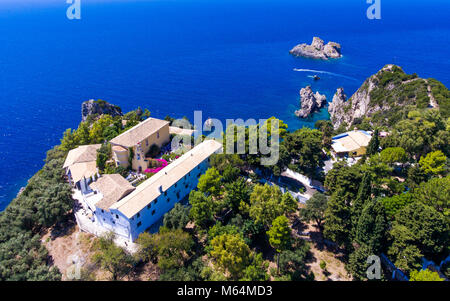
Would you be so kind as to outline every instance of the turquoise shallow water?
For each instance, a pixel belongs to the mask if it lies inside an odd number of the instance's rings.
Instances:
[[[29,177],[41,168],[46,150],[58,143],[63,131],[79,124],[81,102],[92,98],[105,100],[121,106],[125,112],[140,106],[149,108],[153,116],[162,118],[166,115],[193,117],[194,110],[203,110],[203,118],[267,118],[274,115],[284,120],[291,129],[314,125],[316,120],[330,117],[325,109],[306,120],[297,119],[293,113],[299,106],[299,89],[308,84],[331,99],[336,88],[343,86],[349,97],[366,78],[388,63],[399,64],[408,73],[416,72],[423,77],[433,77],[450,86],[450,63],[447,47],[450,41],[449,4],[444,1],[382,1],[382,20],[367,20],[366,15],[367,1],[295,0],[260,1],[252,0],[222,0],[96,1],[82,0],[82,20],[72,21],[66,19],[66,1],[44,0],[37,4],[32,0],[5,1],[0,2],[0,188],[0,211],[6,206]],[[287,53],[295,44],[311,41],[313,36],[342,43],[343,59],[326,62],[292,57]],[[309,76],[318,72],[322,80],[314,82]]]

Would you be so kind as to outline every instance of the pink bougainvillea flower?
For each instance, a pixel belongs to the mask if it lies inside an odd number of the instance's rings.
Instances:
[[[162,159],[153,159],[159,162],[161,162],[161,166],[156,168],[151,168],[151,169],[149,168],[143,171],[146,173],[156,173],[163,169],[164,168],[168,165],[168,162],[166,160]]]

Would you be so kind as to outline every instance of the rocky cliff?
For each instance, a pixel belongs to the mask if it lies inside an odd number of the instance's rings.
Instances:
[[[380,71],[368,78],[358,90],[347,100],[346,96],[343,89],[339,88],[333,98],[328,109],[331,117],[331,121],[336,129],[343,125],[348,128],[352,125],[359,124],[364,121],[373,124],[390,126],[395,123],[410,110],[414,109],[437,108],[441,107],[441,114],[447,118],[450,99],[450,94],[443,84],[433,79],[424,79],[420,78],[415,74],[408,75],[399,67],[395,65],[385,65]]]
[[[311,113],[315,112],[326,105],[326,96],[319,94],[319,92],[314,93],[309,85],[307,87],[300,89],[300,95],[301,101],[300,99],[301,109],[296,111],[295,110],[295,115],[299,117],[304,118],[308,117]]]
[[[91,115],[100,115],[107,114],[112,116],[113,117],[118,116],[122,116],[122,112],[121,108],[115,105],[109,103],[103,100],[95,100],[91,99],[91,100],[83,102],[82,105],[81,111],[82,117],[82,121],[86,121],[87,117]]]
[[[291,49],[290,53],[295,56],[300,56],[310,58],[327,60],[331,58],[338,58],[342,57],[340,44],[334,42],[330,42],[325,45],[323,40],[317,37],[314,37],[311,45],[305,44],[307,43],[300,44]]]

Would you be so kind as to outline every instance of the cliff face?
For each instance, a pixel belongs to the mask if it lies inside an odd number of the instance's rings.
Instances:
[[[331,102],[328,109],[331,116],[331,121],[336,129],[343,125],[347,128],[364,120],[379,125],[391,125],[396,122],[405,111],[417,108],[421,109],[433,107],[439,107],[439,103],[436,101],[430,85],[431,81],[438,82],[434,80],[428,80],[420,78],[415,74],[409,75],[403,72],[400,67],[393,65],[385,65],[380,71],[368,78],[358,90],[347,100],[344,92],[342,88],[338,89]],[[448,103],[448,98],[445,103]]]
[[[305,44],[307,43],[300,44],[291,49],[290,53],[295,56],[300,56],[310,58],[318,59],[327,60],[331,58],[341,58],[341,48],[340,44],[334,42],[330,42],[325,45],[323,40],[317,37],[314,37],[311,45]]]
[[[295,110],[295,115],[302,118],[306,118],[307,117],[312,113],[319,110],[321,108],[326,105],[326,96],[322,95],[317,92],[314,94],[310,86],[306,86],[308,87],[303,88],[300,90],[301,104],[301,109],[296,111]]]
[[[98,115],[107,114],[112,116],[113,117],[118,116],[122,116],[122,112],[121,108],[115,105],[114,105],[102,100],[95,100],[91,99],[91,100],[83,102],[82,105],[81,111],[82,117],[82,121],[86,121],[86,120],[88,116],[97,114]]]

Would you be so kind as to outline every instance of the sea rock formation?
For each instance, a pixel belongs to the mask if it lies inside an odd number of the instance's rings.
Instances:
[[[352,125],[358,124],[364,121],[374,125],[378,125],[391,126],[398,121],[399,116],[404,115],[406,111],[417,108],[420,109],[433,108],[439,106],[439,101],[433,105],[433,100],[439,99],[439,95],[450,95],[447,88],[441,83],[433,79],[423,79],[418,77],[417,74],[407,74],[398,66],[390,64],[385,66],[375,74],[366,79],[362,85],[348,100],[342,88],[339,88],[334,96],[332,101],[329,105],[328,109],[334,128],[337,129],[342,125],[348,128]],[[433,87],[435,91],[442,91],[437,94],[433,93]],[[441,98],[440,104],[444,103],[445,99]]]
[[[308,117],[310,114],[319,110],[326,105],[326,101],[327,99],[325,95],[322,95],[318,92],[314,93],[311,88],[311,85],[301,89],[300,92],[301,101],[300,102],[301,108],[302,109],[295,111],[295,115],[299,117],[304,118]]]
[[[343,110],[346,100],[347,102],[347,97],[345,93],[343,88],[338,88],[334,96],[333,97],[332,102],[329,104],[328,109],[329,112],[331,117],[331,121],[333,124],[335,129],[336,129],[342,124],[343,120],[345,117],[344,110]]]
[[[307,43],[300,44],[291,49],[290,53],[295,56],[300,56],[310,58],[318,59],[327,60],[331,58],[338,58],[342,57],[341,50],[341,45],[337,43],[333,42],[329,42],[329,43],[325,45],[323,40],[317,37],[314,37],[311,45],[305,44]]]
[[[82,103],[81,113],[82,115],[82,121],[86,121],[87,117],[91,115],[100,115],[107,114],[113,116],[111,117],[119,116],[123,116],[121,108],[115,105],[109,103],[103,100],[95,100],[91,99]]]

